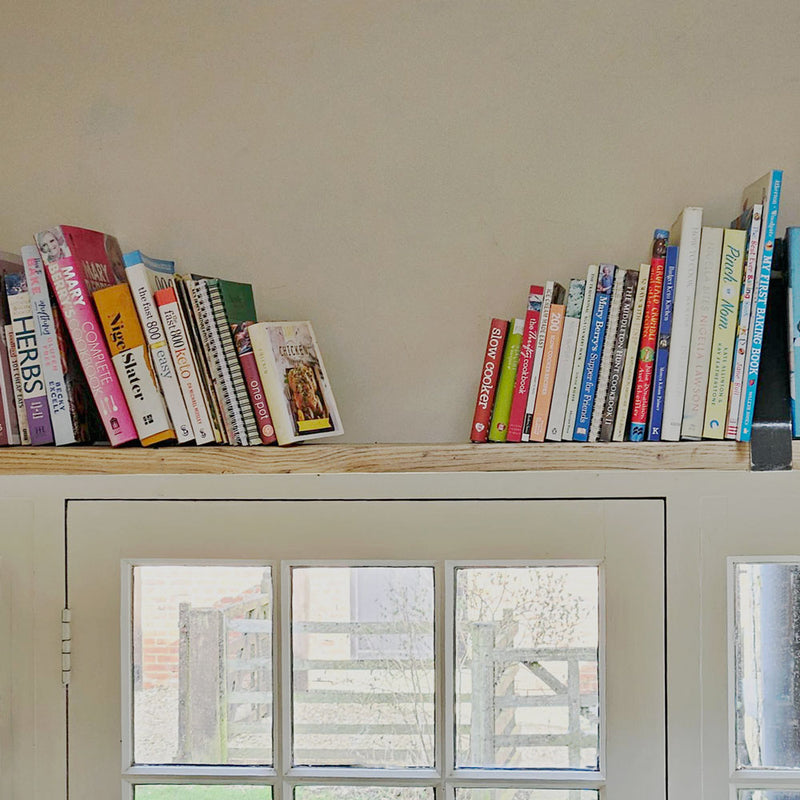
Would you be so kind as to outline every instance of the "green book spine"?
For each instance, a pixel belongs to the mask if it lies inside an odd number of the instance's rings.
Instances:
[[[703,438],[720,439],[724,438],[736,332],[745,246],[746,231],[727,229],[724,232],[714,331],[712,340],[710,365],[703,431]]]
[[[492,442],[505,442],[507,438],[509,420],[517,369],[519,361],[524,323],[524,319],[513,319],[506,344],[497,388],[488,439]]]

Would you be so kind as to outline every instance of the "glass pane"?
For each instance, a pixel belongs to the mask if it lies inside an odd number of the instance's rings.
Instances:
[[[376,767],[432,767],[434,755],[434,627],[433,568],[426,567],[297,567],[292,569],[292,680],[293,764],[298,765],[334,765]]]
[[[800,563],[737,563],[734,568],[734,615],[736,764],[738,769],[759,768],[800,769]]]
[[[738,800],[800,800],[800,790],[792,790],[782,789],[778,790],[748,789],[743,789],[738,791],[737,796]]]
[[[187,785],[162,785],[140,785],[134,787],[134,800],[272,800],[272,787],[258,786]]]
[[[261,566],[200,566],[162,565],[133,567],[133,724],[134,764],[272,764],[272,593],[270,568]]]
[[[493,789],[479,788],[481,789],[467,788],[463,789],[456,789],[456,800],[598,800],[600,794],[595,790],[571,789],[517,789],[511,788]]]
[[[599,572],[597,566],[465,568],[456,569],[455,681],[456,693],[456,766],[461,767],[598,770],[599,758],[599,633]]]
[[[426,787],[390,787],[368,786],[297,786],[294,792],[294,800],[433,800],[434,796],[433,789]]]

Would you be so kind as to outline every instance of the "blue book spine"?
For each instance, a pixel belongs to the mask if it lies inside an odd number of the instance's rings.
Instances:
[[[672,325],[675,285],[679,250],[679,246],[668,246],[666,255],[664,281],[657,348],[655,358],[653,377],[652,399],[651,403],[647,437],[648,441],[660,441],[662,424]]]
[[[605,336],[605,332],[616,268],[615,265],[601,264],[599,268],[597,285],[589,338],[585,361],[577,416],[572,438],[576,441],[588,441],[597,381]]]
[[[788,266],[788,276],[789,290],[788,294],[789,306],[788,310],[790,367],[791,371],[791,406],[793,437],[800,437],[800,419],[798,413],[798,398],[800,398],[800,335],[800,227],[787,227],[785,237]]]
[[[764,208],[764,217],[762,223],[765,229],[763,235],[763,247],[760,267],[757,279],[757,292],[755,296],[752,323],[752,337],[746,365],[747,377],[744,388],[744,395],[742,403],[741,427],[739,441],[750,442],[763,337],[774,244],[776,232],[782,180],[782,170],[776,170],[771,173],[771,183],[768,206]]]

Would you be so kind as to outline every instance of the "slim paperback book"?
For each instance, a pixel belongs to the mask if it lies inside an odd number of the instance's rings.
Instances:
[[[530,285],[523,334],[510,414],[506,442],[521,442],[525,423],[530,421],[526,419],[526,411],[532,383],[531,381],[544,298],[544,287],[539,285]]]

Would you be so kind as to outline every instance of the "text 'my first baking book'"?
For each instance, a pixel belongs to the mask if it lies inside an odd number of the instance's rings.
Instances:
[[[52,290],[61,311],[110,443],[115,446],[138,439],[136,429],[126,403],[92,300],[94,291],[125,281],[123,256],[116,239],[108,234],[70,226],[58,226],[36,234],[35,239],[45,265]]]
[[[248,327],[250,337],[279,444],[283,445],[343,434],[343,428],[329,380],[311,323],[307,321],[282,321],[278,322],[258,322]]]

